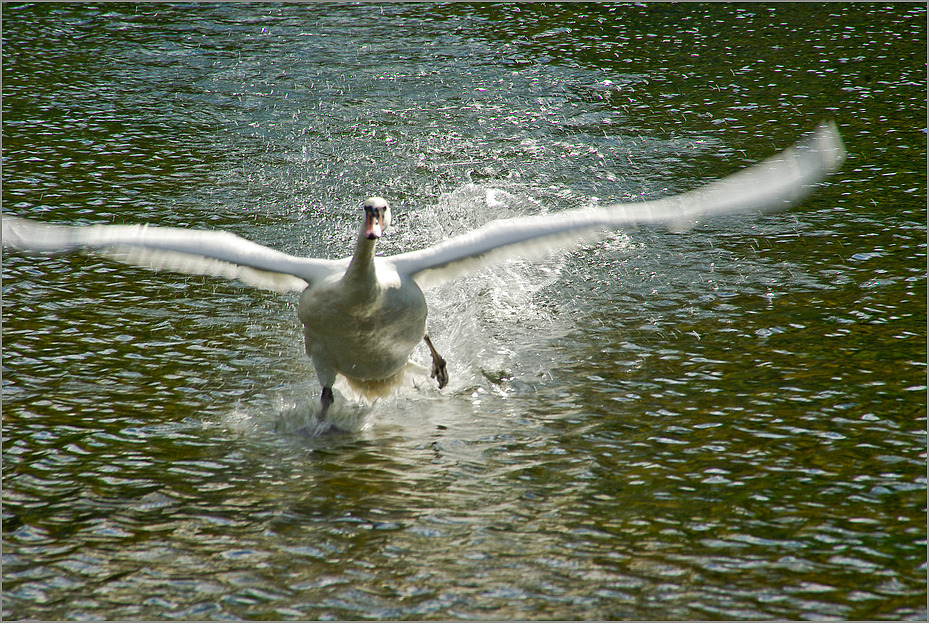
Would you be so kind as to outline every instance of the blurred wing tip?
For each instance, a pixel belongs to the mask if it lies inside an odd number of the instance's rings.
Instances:
[[[820,123],[814,132],[808,146],[815,149],[817,153],[821,154],[824,166],[829,173],[837,171],[844,162],[846,155],[846,149],[837,125],[833,119],[827,119]]]

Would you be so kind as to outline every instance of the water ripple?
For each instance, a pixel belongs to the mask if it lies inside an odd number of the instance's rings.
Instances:
[[[12,618],[745,618],[925,618],[925,133],[925,6],[716,6],[406,5],[137,7],[4,4],[3,210],[57,222],[135,222],[226,229],[290,252],[335,258],[351,250],[355,204],[372,193],[388,193],[399,222],[382,247],[387,254],[431,244],[493,219],[616,200],[639,200],[684,190],[767,155],[824,115],[836,116],[851,151],[844,170],[800,209],[768,217],[700,224],[684,235],[632,230],[543,263],[515,262],[430,293],[430,331],[448,353],[454,381],[441,393],[429,384],[376,403],[341,409],[342,431],[312,437],[296,434],[314,420],[318,389],[303,351],[291,296],[117,265],[93,256],[37,258],[3,252],[3,615]]]

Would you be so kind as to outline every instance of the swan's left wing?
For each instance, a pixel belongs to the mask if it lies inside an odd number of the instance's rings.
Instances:
[[[227,232],[154,227],[143,225],[98,225],[79,227],[47,224],[2,214],[2,245],[32,252],[63,253],[78,250],[98,250],[107,256],[126,263],[190,274],[209,275],[234,279],[263,289],[303,291],[309,283],[330,274],[334,261],[296,257],[263,246]]]
[[[801,201],[827,176],[839,168],[845,157],[845,149],[835,124],[828,121],[793,146],[758,164],[700,188],[673,197],[633,204],[615,204],[598,208],[573,210],[551,215],[543,215],[496,221],[472,232],[451,239],[430,248],[389,257],[399,272],[409,275],[424,289],[514,256],[531,258],[542,256],[554,249],[575,246],[601,231],[635,225],[662,224],[680,229],[703,217],[743,212],[767,212],[785,209]]]

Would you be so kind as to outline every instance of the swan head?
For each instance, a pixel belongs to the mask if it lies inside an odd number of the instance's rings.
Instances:
[[[389,205],[386,200],[380,197],[371,197],[364,202],[363,207],[365,213],[362,232],[362,236],[369,240],[376,240],[380,238],[389,225],[391,217]]]

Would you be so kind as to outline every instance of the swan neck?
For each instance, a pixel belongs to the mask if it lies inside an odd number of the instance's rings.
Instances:
[[[368,279],[375,279],[374,259],[375,255],[376,239],[372,240],[367,238],[362,235],[358,239],[352,259],[346,272],[346,277],[358,281],[364,281]]]

